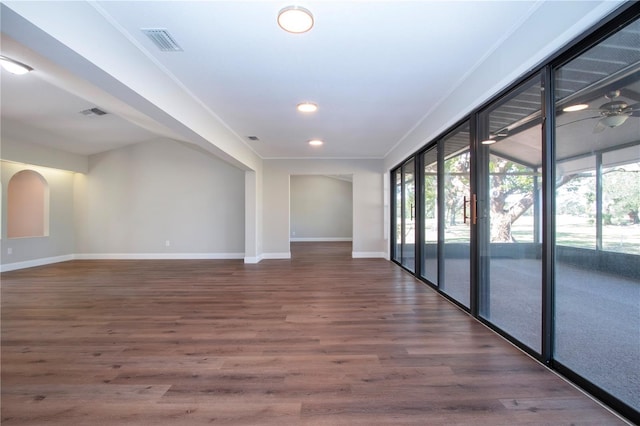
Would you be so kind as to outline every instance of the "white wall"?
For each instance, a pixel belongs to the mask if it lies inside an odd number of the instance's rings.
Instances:
[[[3,271],[71,259],[73,255],[75,246],[74,227],[73,195],[74,173],[50,168],[4,161],[0,161],[0,177],[2,185],[2,239],[0,243],[0,259]],[[44,177],[49,187],[49,235],[45,237],[13,238],[7,239],[7,189],[9,181],[14,174],[25,169],[35,171]],[[11,250],[12,254],[7,253]]]
[[[51,139],[59,138],[59,137],[23,124],[14,122],[3,118],[1,123],[0,154],[3,160],[53,168],[75,172],[86,173],[88,169],[88,160],[87,156],[69,153],[61,150],[51,148],[42,144]]]
[[[262,251],[262,173],[260,167],[260,172],[250,171],[245,171],[245,241],[244,245],[245,251],[245,255],[244,259],[245,263],[256,263],[260,261],[259,255]]]
[[[49,180],[51,205],[50,237],[11,240],[13,254],[8,257],[6,236],[2,241],[1,262],[5,271],[9,264],[28,266],[76,257],[81,258],[242,258],[245,254],[245,204],[247,173],[191,145],[161,139],[129,146],[88,157],[88,174],[74,173],[28,165]],[[262,173],[250,176],[255,192],[254,247],[249,255],[255,262],[265,258],[289,257],[289,201],[289,183],[291,175],[319,174],[352,176],[352,219],[353,257],[384,257],[389,247],[384,237],[383,188],[382,160],[265,160]],[[6,205],[6,186],[12,174],[26,167],[21,164],[2,162],[3,197]],[[71,155],[65,161],[82,163],[82,158]],[[46,148],[38,146],[33,152],[42,160],[41,150]],[[65,153],[50,156],[57,161],[65,158]],[[3,206],[3,230],[6,229],[6,212]]]
[[[292,175],[290,179],[290,193],[291,241],[313,240],[315,241],[352,240],[353,204],[353,194],[351,181],[338,178],[319,175]]]
[[[89,156],[89,173],[82,179],[77,179],[76,211],[85,219],[77,221],[76,233],[78,237],[77,252],[83,258],[125,258],[129,257],[176,258],[242,258],[244,254],[244,233],[245,173],[194,146],[164,139],[159,139]]]
[[[264,215],[263,258],[290,258],[289,241],[290,217],[289,205],[290,197],[290,175],[322,174],[329,175],[353,175],[353,257],[382,257],[386,255],[388,242],[384,238],[383,232],[384,228],[382,160],[264,160],[263,173],[263,209]]]

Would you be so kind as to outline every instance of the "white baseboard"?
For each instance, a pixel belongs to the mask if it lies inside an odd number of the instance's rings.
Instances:
[[[0,272],[5,272],[22,269],[40,266],[56,263],[73,260],[75,255],[64,255],[62,256],[58,256],[31,260],[0,265]]]
[[[73,258],[80,260],[201,260],[215,260],[244,259],[244,253],[101,253],[99,254],[76,254]]]
[[[385,258],[387,253],[383,252],[352,252],[352,258]]]
[[[261,254],[260,256],[250,257],[244,257],[244,263],[247,264],[256,264],[263,260],[263,256]]]
[[[37,259],[0,265],[0,272],[5,272],[45,265],[73,260],[169,260],[173,259],[182,260],[198,259],[209,260],[223,260],[244,259],[244,253],[109,253],[105,254],[75,254]]]
[[[275,252],[271,253],[263,253],[262,255],[262,259],[290,259],[291,257],[291,253],[289,252],[284,252],[278,253]]]
[[[82,254],[68,255],[37,259],[0,265],[0,272],[5,272],[73,260],[169,260],[173,259],[182,260],[196,259],[211,260],[219,259],[220,260],[243,259],[244,263],[251,264],[258,263],[264,259],[291,259],[291,252],[273,252],[254,257],[245,257],[243,253],[128,253]],[[352,252],[352,258],[385,258],[387,253],[381,252]]]
[[[303,237],[299,238],[295,237],[297,238],[290,238],[290,242],[348,242],[346,241],[351,242],[353,238],[347,237],[323,237],[305,238]]]

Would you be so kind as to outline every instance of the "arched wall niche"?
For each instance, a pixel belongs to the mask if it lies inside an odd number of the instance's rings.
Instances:
[[[49,184],[41,174],[32,170],[23,170],[14,174],[9,181],[7,191],[7,238],[15,238],[44,237],[49,235]]]

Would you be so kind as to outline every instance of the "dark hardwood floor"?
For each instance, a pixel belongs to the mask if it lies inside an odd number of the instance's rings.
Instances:
[[[2,274],[1,425],[390,425],[604,425],[625,423],[455,307],[395,265],[380,259],[350,259],[351,243],[293,243],[293,260],[266,260],[254,266],[237,261],[74,261]]]

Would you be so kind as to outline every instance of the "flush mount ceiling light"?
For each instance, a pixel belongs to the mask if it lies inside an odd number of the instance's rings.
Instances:
[[[319,146],[323,145],[323,141],[318,139],[313,139],[315,140],[311,140],[307,143],[312,146]]]
[[[305,102],[297,105],[297,110],[301,112],[315,112],[319,109],[318,108],[317,104],[309,102]]]
[[[33,70],[30,66],[4,56],[0,55],[0,64],[3,68],[9,72],[14,74],[19,75],[25,74]]]
[[[493,139],[487,139],[489,140],[484,140],[480,142],[482,143],[480,144],[487,145],[495,144],[497,141]]]
[[[587,104],[574,104],[576,105],[571,105],[564,108],[563,107],[563,112],[574,112],[583,110],[589,108],[589,105]]]
[[[291,33],[303,33],[308,31],[313,27],[314,23],[313,16],[310,11],[302,7],[296,6],[288,6],[279,11],[277,22],[279,26],[284,30]]]

